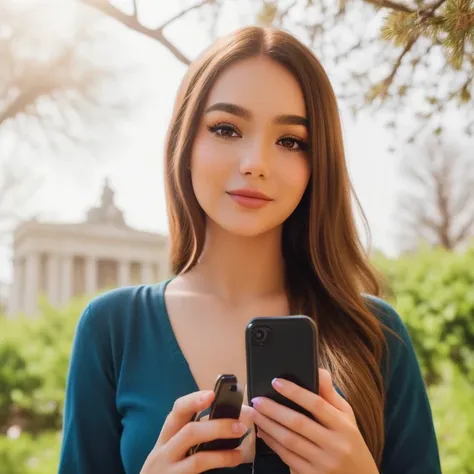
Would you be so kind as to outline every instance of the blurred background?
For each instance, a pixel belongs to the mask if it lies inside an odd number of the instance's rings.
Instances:
[[[349,166],[354,185],[371,228],[371,259],[389,283],[388,300],[396,307],[409,328],[422,367],[434,413],[444,474],[474,474],[474,181],[474,5],[471,0],[225,0],[184,1],[130,0],[0,0],[0,474],[51,474],[57,471],[65,381],[72,339],[79,314],[89,298],[111,287],[159,281],[169,276],[167,227],[162,168],[164,139],[177,87],[189,62],[216,37],[248,24],[271,25],[287,29],[315,51],[329,74],[339,100]]]

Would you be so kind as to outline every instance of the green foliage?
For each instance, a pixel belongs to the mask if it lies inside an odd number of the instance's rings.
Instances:
[[[87,302],[78,299],[65,308],[58,309],[43,303],[41,314],[37,319],[24,316],[13,319],[0,317],[0,474],[51,474],[57,471],[66,378],[72,342],[78,318]]]
[[[429,392],[441,454],[443,473],[448,474],[474,474],[474,452],[472,448],[474,436],[474,391],[474,385],[470,383],[451,365],[445,364],[443,368],[443,383],[431,387]]]
[[[453,253],[440,249],[423,249],[417,254],[407,255],[396,260],[378,258],[376,264],[385,276],[390,290],[395,296],[393,303],[406,322],[418,354],[428,385],[435,383],[442,379],[441,366],[447,360],[451,361],[468,380],[474,381],[474,248],[465,253]]]
[[[425,249],[419,253],[404,256],[396,260],[389,259],[380,254],[373,255],[374,262],[386,277],[391,293],[389,299],[405,321],[412,337],[427,383],[438,435],[444,474],[473,474],[474,458],[472,443],[474,436],[474,304],[474,248],[462,255],[440,250]],[[78,317],[85,305],[86,301],[75,301],[69,307],[59,310],[45,305],[42,316],[35,318],[0,319],[0,467],[0,474],[49,474],[55,472],[60,448],[60,435],[64,398],[65,380],[72,341]]]
[[[387,15],[380,34],[384,40],[391,41],[397,46],[405,46],[422,36],[429,38],[434,44],[438,43],[442,44],[448,61],[454,69],[459,70],[462,66],[465,54],[474,43],[474,8],[472,0],[446,0],[435,13],[432,8],[426,7],[416,11],[408,12],[394,10]]]
[[[21,317],[14,319],[0,318],[0,332],[1,336],[0,347],[0,432],[4,433],[10,424],[17,424],[29,432],[36,433],[46,430],[57,430],[61,428],[61,423],[65,382],[70,351],[78,316],[84,307],[85,301],[77,301],[66,308],[59,310],[45,304],[42,305],[42,313],[38,318]]]
[[[474,7],[471,0],[447,0],[444,12],[444,17],[437,26],[437,30],[434,34],[447,33],[443,41],[445,47],[448,52],[448,58],[452,65],[457,69],[461,68],[464,54],[467,50],[468,43],[474,44]]]
[[[394,151],[403,143],[413,143],[425,129],[438,135],[445,134],[444,113],[454,105],[465,118],[463,122],[463,132],[470,136],[474,135],[474,108],[468,106],[472,102],[474,79],[474,0],[416,0],[412,1],[390,0],[357,0],[350,2],[346,0],[296,0],[292,2],[281,0],[257,1],[257,23],[264,26],[273,26],[294,33],[312,49],[328,70],[334,66],[337,70],[334,87],[355,117],[362,109],[378,112],[381,106],[389,113],[384,125],[405,136],[401,141],[396,138],[387,148]],[[371,33],[364,28],[365,19],[371,19],[378,9],[383,15],[381,28]],[[402,131],[399,126],[407,120],[404,111],[417,124],[409,131]],[[372,61],[358,61],[366,55]],[[347,36],[347,42],[338,39]]]
[[[388,298],[399,313],[409,329],[428,387],[438,438],[444,474],[474,474],[474,456],[472,442],[474,435],[474,391],[474,247],[465,253],[454,253],[439,249],[426,248],[418,253],[405,255],[395,260],[378,255],[374,257],[374,262],[386,279],[390,295]]]
[[[46,432],[36,437],[28,433],[24,433],[18,439],[11,439],[5,436],[0,438],[0,474],[54,474],[57,470],[59,457],[61,432]]]
[[[395,46],[405,46],[421,34],[423,30],[422,28],[417,14],[393,11],[386,18],[381,30],[381,35],[384,40],[393,41]]]

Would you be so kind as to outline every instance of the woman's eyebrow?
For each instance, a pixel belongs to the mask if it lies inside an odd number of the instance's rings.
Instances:
[[[223,102],[218,102],[208,107],[205,112],[206,114],[215,111],[222,111],[248,120],[252,120],[252,115],[251,111],[239,105],[231,103]],[[276,116],[273,122],[277,124],[292,125],[300,125],[309,128],[308,119],[300,115],[288,114]]]
[[[206,114],[213,111],[221,111],[229,113],[240,117],[249,120],[252,118],[252,113],[247,109],[241,106],[232,103],[220,102],[214,104],[207,108],[205,112]]]

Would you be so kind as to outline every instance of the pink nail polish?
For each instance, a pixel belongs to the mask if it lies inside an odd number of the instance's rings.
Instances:
[[[256,397],[251,400],[253,407],[259,408],[257,407],[260,405],[261,401],[262,400],[258,397]]]
[[[273,387],[278,388],[282,388],[283,384],[282,383],[279,379],[276,378],[272,380],[272,383]]]

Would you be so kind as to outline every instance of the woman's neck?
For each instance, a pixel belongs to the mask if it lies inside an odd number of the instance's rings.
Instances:
[[[202,254],[197,264],[187,275],[193,279],[194,286],[199,288],[201,292],[213,294],[229,302],[236,301],[240,302],[248,300],[282,294],[285,290],[285,273],[284,262],[281,247],[281,229],[277,229],[257,237],[244,237],[231,234],[226,231],[211,224],[207,226],[206,240]]]

